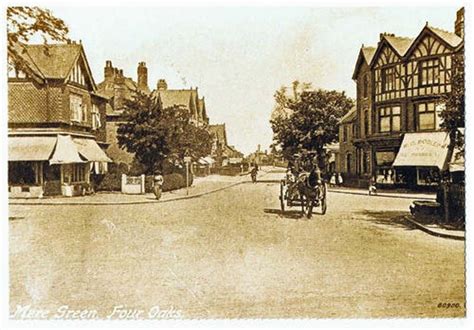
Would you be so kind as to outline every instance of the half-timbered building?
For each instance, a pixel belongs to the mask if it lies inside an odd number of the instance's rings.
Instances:
[[[405,145],[404,140],[406,133],[410,133],[411,142],[421,146],[425,143],[445,145],[446,133],[441,130],[441,119],[439,115],[445,105],[442,97],[451,91],[451,79],[453,68],[453,57],[463,51],[463,43],[462,24],[458,24],[462,16],[457,14],[455,33],[442,30],[431,26],[427,23],[416,38],[405,38],[386,33],[380,34],[380,40],[376,48],[362,47],[357,60],[353,76],[357,86],[357,134],[354,139],[356,159],[356,174],[360,185],[365,185],[371,176],[375,177],[376,181],[383,184],[422,185],[430,185],[439,175],[439,167],[426,160],[411,164],[407,161],[394,163],[401,148]]]

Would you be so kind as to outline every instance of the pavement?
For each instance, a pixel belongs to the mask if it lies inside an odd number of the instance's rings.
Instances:
[[[153,193],[149,193],[137,195],[131,194],[123,194],[120,192],[99,192],[93,195],[68,197],[61,196],[55,197],[47,197],[40,199],[21,198],[9,199],[9,205],[103,205],[119,205],[136,204],[159,203],[167,202],[190,198],[196,198],[206,194],[212,193],[246,182],[250,182],[250,178],[244,175],[240,176],[230,176],[210,175],[205,177],[196,177],[192,185],[187,189],[185,188],[167,192],[163,192],[161,199],[158,201]]]
[[[328,211],[323,217],[316,209],[312,219],[305,219],[297,207],[281,212],[278,199],[279,185],[271,182],[241,184],[194,199],[185,199],[163,204],[95,205],[85,207],[81,205],[10,205],[9,245],[10,312],[13,316],[18,305],[52,312],[47,316],[54,317],[59,307],[67,305],[69,311],[85,310],[93,311],[93,318],[120,318],[113,313],[114,306],[147,311],[141,318],[152,318],[150,311],[159,306],[160,310],[177,309],[184,318],[366,318],[423,317],[465,317],[465,242],[430,236],[410,225],[405,219],[411,200],[328,192]],[[264,179],[272,180],[277,174],[269,173]]]
[[[24,204],[31,205],[114,205],[140,204],[169,202],[182,199],[195,198],[229,188],[235,185],[251,182],[249,173],[243,173],[242,175],[236,176],[229,176],[211,175],[204,177],[196,177],[191,187],[163,193],[160,200],[157,201],[153,193],[141,194],[142,195],[123,194],[120,192],[99,192],[93,195],[68,197],[61,196],[53,197],[46,197],[41,199],[33,198],[13,198],[9,200],[9,205],[20,205]],[[436,200],[436,194],[391,192],[379,191],[376,196],[378,197],[399,198],[404,198],[412,200]],[[267,167],[262,167],[258,176],[258,181],[266,183],[279,183],[285,172],[282,168]],[[367,189],[361,189],[342,187],[331,187],[327,190],[331,192],[369,196]]]
[[[446,228],[436,224],[423,224],[418,221],[411,215],[407,215],[405,218],[408,222],[412,224],[417,228],[424,232],[433,236],[450,239],[459,240],[465,240],[465,230],[457,230]]]

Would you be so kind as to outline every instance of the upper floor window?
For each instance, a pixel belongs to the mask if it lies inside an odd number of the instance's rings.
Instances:
[[[395,68],[396,67],[392,66],[391,67],[387,67],[382,69],[382,88],[383,92],[387,92],[391,91],[395,89]]]
[[[439,129],[441,122],[440,112],[441,112],[443,107],[445,106],[444,103],[438,104],[434,102],[424,102],[422,103],[418,103],[415,105],[416,113],[416,127],[418,131]]]
[[[401,110],[400,106],[384,106],[377,109],[378,110],[379,128],[379,132],[396,132],[400,131],[400,122]]]
[[[419,78],[419,82],[421,86],[431,85],[438,84],[440,75],[439,61],[438,57],[433,59],[431,59],[420,61],[419,66],[420,66],[419,73],[420,77]]]
[[[367,107],[364,111],[364,135],[366,136],[370,134],[369,129],[369,113]]]
[[[343,125],[342,128],[342,134],[343,142],[347,142],[348,138],[347,127],[347,125]]]
[[[367,98],[368,96],[368,76],[367,74],[363,76],[362,89],[362,94],[363,98]]]
[[[87,110],[85,104],[84,105],[82,96],[74,94],[70,94],[70,102],[71,120],[75,122],[82,122],[86,121],[87,115]]]
[[[91,111],[92,117],[92,129],[94,129],[94,130],[99,128],[103,125],[101,124],[99,108],[96,104],[93,104],[92,107],[92,113]]]

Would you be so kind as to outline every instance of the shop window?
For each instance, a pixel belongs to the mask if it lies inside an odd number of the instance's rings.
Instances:
[[[86,171],[85,170],[85,165],[83,164],[73,164],[72,167],[72,178],[71,176],[72,182],[82,182],[86,181],[85,178]]]
[[[440,180],[440,176],[439,171],[437,168],[418,168],[417,171],[418,171],[417,176],[417,185],[433,186],[439,184]]]
[[[440,70],[439,69],[439,59],[436,58],[420,61],[419,66],[420,66],[419,75],[419,82],[420,86],[425,86],[434,85],[439,83]]]
[[[396,132],[400,131],[400,122],[401,110],[400,106],[387,106],[378,108],[379,124],[379,132],[383,133],[386,132]]]
[[[10,185],[33,185],[37,183],[37,177],[36,172],[37,168],[36,168],[34,163],[30,162],[8,162],[8,181]]]

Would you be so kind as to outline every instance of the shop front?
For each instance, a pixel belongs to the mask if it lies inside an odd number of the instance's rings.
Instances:
[[[90,175],[96,171],[103,171],[107,168],[106,164],[111,161],[93,139],[81,138],[73,138],[69,135],[29,136],[9,136],[8,141],[9,198],[40,198],[44,196],[52,196],[56,195],[71,196],[83,194],[90,186]]]
[[[448,132],[429,132],[407,133],[405,134],[399,151],[393,163],[397,183],[412,187],[423,187],[438,186],[441,179],[441,172],[445,167],[445,163],[448,155],[449,137]]]

